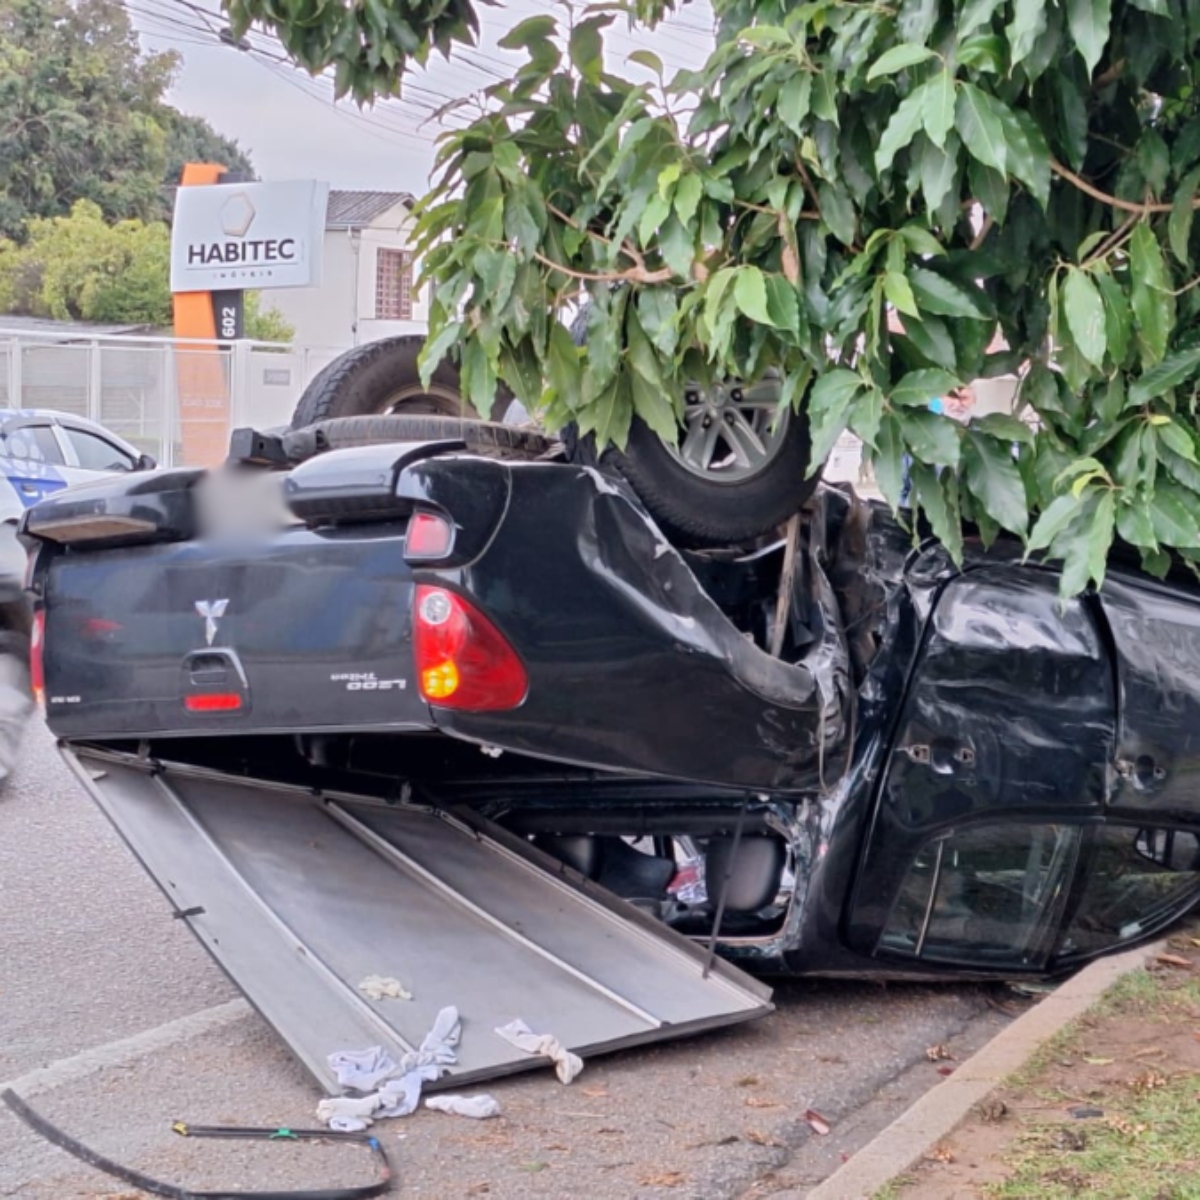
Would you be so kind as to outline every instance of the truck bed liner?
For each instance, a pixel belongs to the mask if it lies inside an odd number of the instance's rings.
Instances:
[[[706,976],[703,951],[505,832],[471,815],[308,792],[91,748],[65,748],[66,760],[201,942],[329,1093],[340,1091],[326,1060],[329,1053],[381,1045],[397,1056],[418,1045],[442,1006],[454,1004],[463,1016],[459,1063],[441,1082],[451,1086],[541,1065],[496,1036],[493,1029],[519,1017],[584,1056],[758,1017],[770,1011],[769,989],[717,959]],[[414,993],[411,1001],[369,1000],[357,986],[371,974],[397,977]]]

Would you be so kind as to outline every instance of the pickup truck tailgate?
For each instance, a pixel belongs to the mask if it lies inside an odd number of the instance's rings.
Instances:
[[[297,526],[255,543],[182,542],[56,556],[47,577],[45,686],[48,718],[57,736],[119,737],[150,732],[192,735],[352,728],[356,730],[426,728],[432,723],[412,680],[411,618],[413,583],[396,539],[362,529],[315,532]]]
[[[762,1016],[771,1010],[768,989],[719,959],[708,963],[702,950],[508,833],[474,816],[302,791],[78,746],[63,751],[71,767],[202,943],[329,1093],[340,1091],[326,1059],[331,1053],[381,1045],[396,1057],[417,1046],[443,1006],[458,1007],[463,1029],[458,1066],[441,1082],[454,1085],[544,1064],[521,1053],[495,1034],[496,1028],[518,1018],[584,1056]],[[399,978],[414,998],[371,1001],[357,987],[370,974]]]

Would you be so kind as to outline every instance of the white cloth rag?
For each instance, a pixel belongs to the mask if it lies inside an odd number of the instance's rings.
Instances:
[[[327,1060],[340,1086],[362,1092],[375,1090],[382,1082],[395,1074],[399,1066],[386,1049],[376,1046],[358,1051],[343,1051],[330,1054]]]
[[[361,1091],[373,1086],[379,1090],[360,1098],[339,1097],[320,1101],[316,1116],[335,1130],[355,1133],[369,1127],[373,1120],[410,1115],[419,1105],[423,1083],[439,1079],[446,1067],[457,1063],[456,1049],[461,1033],[461,1021],[456,1007],[448,1006],[441,1010],[417,1051],[407,1052],[398,1064],[383,1047],[330,1054],[328,1060],[341,1085]]]
[[[557,1037],[550,1034],[534,1034],[524,1020],[517,1019],[495,1030],[498,1035],[513,1046],[531,1055],[540,1055],[550,1058],[555,1065],[558,1078],[564,1084],[570,1084],[584,1068],[582,1060],[564,1047]]]
[[[358,1132],[370,1126],[379,1106],[379,1098],[377,1094],[360,1098],[340,1097],[319,1101],[316,1112],[318,1119],[328,1124],[330,1128],[342,1132]]]
[[[501,1108],[499,1102],[489,1094],[478,1094],[473,1096],[457,1095],[439,1095],[428,1098],[425,1102],[426,1108],[454,1115],[480,1120],[501,1116]]]
[[[378,975],[372,975],[367,977],[358,985],[358,989],[368,996],[371,1000],[394,999],[407,1001],[413,999],[413,994],[397,979],[393,977],[382,977]]]

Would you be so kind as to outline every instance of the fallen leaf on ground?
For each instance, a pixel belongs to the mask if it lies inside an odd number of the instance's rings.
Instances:
[[[559,1143],[553,1143],[546,1146],[546,1150],[570,1153],[572,1149],[566,1145]]]
[[[1134,1051],[1133,1056],[1137,1058],[1154,1057],[1162,1055],[1164,1052],[1162,1048],[1157,1046],[1151,1046]]]
[[[592,1098],[600,1098],[609,1096],[610,1094],[605,1088],[599,1087],[587,1087],[580,1089],[582,1094]]]
[[[770,1109],[783,1107],[782,1103],[756,1097],[747,1097],[744,1104],[748,1107],[760,1109]]]
[[[1156,957],[1157,962],[1164,965],[1185,969],[1190,969],[1192,965],[1190,960],[1181,956],[1170,954],[1161,954]]]
[[[521,1169],[529,1173],[538,1173],[548,1168],[549,1164],[542,1161],[533,1161],[521,1164]]]
[[[467,1195],[475,1195],[490,1193],[490,1183],[486,1181],[482,1181],[468,1186],[467,1191]]]
[[[757,1086],[760,1082],[758,1076],[749,1075],[738,1079],[734,1085],[738,1087],[750,1087]]]
[[[1152,1068],[1131,1080],[1130,1086],[1134,1090],[1140,1092],[1149,1092],[1165,1086],[1167,1082],[1166,1078],[1156,1070]]]
[[[926,1049],[925,1054],[928,1060],[933,1061],[948,1060],[953,1058],[952,1054],[946,1046],[942,1044],[937,1044]]]
[[[687,1181],[687,1177],[681,1172],[664,1172],[645,1177],[640,1181],[643,1186],[676,1187],[682,1185]]]
[[[813,1109],[807,1109],[804,1115],[804,1119],[813,1131],[820,1136],[824,1136],[830,1133],[831,1127],[829,1122],[820,1113]]]
[[[944,1076],[951,1076],[954,1072],[954,1068],[950,1066],[942,1066],[937,1069],[937,1074]]]
[[[781,1147],[783,1144],[769,1135],[757,1130],[748,1130],[745,1135],[746,1139],[751,1142],[761,1146],[772,1147]]]
[[[936,1146],[924,1156],[929,1160],[944,1163],[952,1163],[956,1161],[953,1151],[944,1146]]]
[[[1111,1058],[1090,1056],[1084,1055],[1083,1060],[1086,1064],[1100,1066],[1111,1065],[1115,1060]]]

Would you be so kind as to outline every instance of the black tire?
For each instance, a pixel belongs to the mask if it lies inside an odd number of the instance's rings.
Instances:
[[[555,444],[544,436],[531,431],[495,423],[441,416],[411,416],[402,413],[329,419],[285,433],[282,442],[289,461],[299,463],[326,451],[387,443],[436,441],[462,441],[471,452],[491,457],[537,458],[554,452]]]
[[[439,364],[427,389],[421,383],[416,360],[425,341],[420,335],[406,335],[368,343],[349,350],[331,362],[311,380],[297,404],[292,421],[293,430],[329,419],[399,413],[415,416],[420,415],[473,418],[478,415],[462,396],[458,369],[448,360]],[[513,397],[501,385],[488,417],[501,422]]]
[[[624,452],[611,446],[598,455],[592,437],[580,438],[574,428],[564,431],[563,442],[569,460],[590,465],[602,465],[615,471],[627,481],[666,535],[680,546],[692,548],[720,547],[751,541],[775,529],[800,510],[818,486],[819,476],[805,479],[811,456],[811,436],[805,414],[791,413],[770,458],[757,473],[735,481],[718,481],[693,472],[643,421],[634,417]],[[586,340],[586,307],[571,326],[573,340],[581,346]]]
[[[663,441],[639,419],[634,419],[624,452],[610,447],[600,458],[625,478],[664,532],[679,545],[692,548],[718,547],[751,541],[774,530],[797,513],[817,489],[818,478],[805,479],[811,456],[811,443],[807,421],[794,413],[774,458],[758,473],[736,483],[710,482],[682,465]]]

